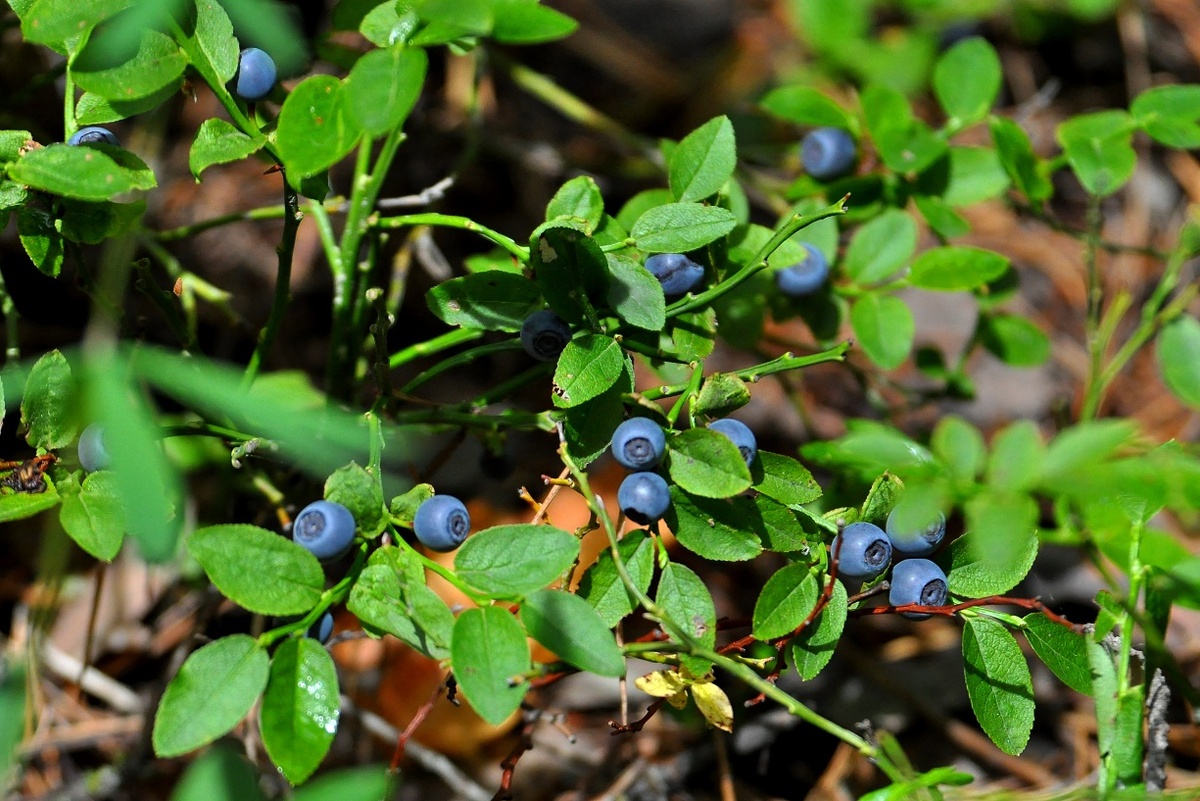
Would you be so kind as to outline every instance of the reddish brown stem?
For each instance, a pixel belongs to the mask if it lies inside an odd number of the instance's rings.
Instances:
[[[614,721],[609,721],[609,724],[612,728],[611,735],[640,732],[648,722],[662,707],[666,699],[660,698],[652,702],[648,707],[645,714],[639,719],[627,724],[621,724]]]
[[[389,768],[390,772],[394,774],[398,771],[400,763],[402,762],[407,744],[419,726],[423,723],[430,713],[446,687],[446,682],[438,684],[430,698],[419,708],[410,722],[399,736]]]
[[[536,713],[527,715],[520,729],[518,739],[512,750],[501,763],[502,775],[499,788],[491,801],[510,801],[514,797],[511,788],[515,769],[522,756],[533,747],[532,734],[538,718]]]
[[[850,611],[851,615],[858,616],[912,612],[950,617],[966,609],[984,606],[994,606],[1009,605],[1041,613],[1054,622],[1076,633],[1082,631],[1080,627],[1047,608],[1041,600],[1036,598],[1022,598],[1003,596],[989,596],[984,598],[972,599],[955,604],[939,606],[924,606],[916,603],[897,606],[886,605]]]

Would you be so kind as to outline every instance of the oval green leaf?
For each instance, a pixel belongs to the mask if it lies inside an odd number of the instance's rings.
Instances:
[[[770,577],[760,593],[753,612],[753,637],[762,640],[769,640],[789,634],[799,626],[815,607],[819,592],[819,588],[808,564],[800,562],[785,566]]]
[[[726,498],[742,492],[750,487],[752,480],[750,472],[740,452],[730,439],[719,433],[702,428],[692,428],[677,435],[668,440],[669,473],[673,482],[691,494],[711,498]]]
[[[649,253],[666,252],[683,253],[698,249],[728,234],[736,225],[736,217],[727,209],[687,202],[664,204],[651,208],[642,214],[633,225],[630,234],[635,239],[637,248]]]
[[[1009,259],[999,254],[985,249],[966,246],[949,246],[933,248],[922,253],[913,263],[910,278],[912,285],[926,289],[944,291],[965,291],[981,286],[1003,274],[1009,265]]]
[[[883,369],[894,369],[904,362],[911,350],[915,329],[914,319],[907,305],[897,297],[872,293],[860,297],[853,305],[850,316],[851,324],[859,344],[870,359]]]
[[[625,659],[612,633],[597,611],[579,596],[560,590],[548,590],[536,591],[529,595],[521,606],[520,615],[528,634],[564,661],[582,670],[600,675],[619,678],[625,675]]]
[[[469,703],[484,720],[493,725],[500,725],[518,708],[529,687],[527,675],[531,669],[531,656],[525,632],[512,614],[501,607],[467,609],[458,616],[453,631],[451,665],[456,681]]]
[[[455,557],[455,570],[459,577],[472,587],[497,597],[522,596],[545,587],[561,576],[577,560],[580,550],[579,539],[567,532],[547,525],[516,524],[492,527],[479,532],[468,538]]]
[[[325,578],[319,562],[307,549],[284,537],[259,527],[246,524],[223,524],[198,529],[187,541],[188,551],[202,566],[215,586],[227,597],[246,609],[260,614],[281,615],[300,614],[308,611],[318,602],[325,586]]]
[[[349,111],[346,91],[342,82],[330,75],[314,75],[301,82],[290,92],[279,113],[276,135],[276,140],[285,168],[300,177],[312,176],[336,163],[351,150],[358,141],[362,132],[359,124]]]
[[[1020,647],[1013,635],[1002,624],[983,618],[973,618],[965,621],[962,643],[967,691],[973,711],[983,730],[1003,752],[1016,756],[1024,750],[1033,726],[1035,705],[1030,672]]]
[[[293,637],[285,640],[274,652],[260,710],[260,728],[267,753],[289,782],[294,785],[302,783],[314,772],[326,755],[336,732],[339,716],[338,677],[332,658],[322,645],[310,637]]]
[[[683,202],[702,200],[718,193],[732,175],[736,164],[736,146],[734,130],[731,121],[723,115],[712,119],[687,135],[672,152],[668,166],[669,185],[677,200]]]

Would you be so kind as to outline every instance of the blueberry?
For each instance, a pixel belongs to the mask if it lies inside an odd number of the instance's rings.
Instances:
[[[620,509],[630,519],[640,524],[648,524],[658,520],[665,514],[670,504],[669,488],[665,480],[655,472],[636,472],[628,475],[618,488],[617,498]]]
[[[338,503],[319,499],[305,507],[295,519],[292,529],[293,540],[308,549],[320,560],[327,561],[335,560],[346,554],[354,542],[356,523],[352,513],[344,506]]]
[[[259,48],[245,48],[240,52],[238,68],[233,80],[235,93],[244,100],[257,101],[267,96],[274,86],[277,76],[276,66],[270,55]]]
[[[119,146],[119,142],[116,136],[112,132],[105,128],[96,126],[90,126],[78,130],[68,139],[67,144],[73,146],[84,144],[101,143]]]
[[[571,339],[571,331],[567,323],[550,310],[542,310],[533,313],[523,322],[520,333],[520,340],[526,352],[532,357],[538,360],[548,362],[556,360]]]
[[[886,530],[894,551],[902,558],[927,556],[935,551],[943,540],[946,528],[946,517],[940,513],[933,521],[922,527],[915,528],[909,527],[902,531],[896,523],[896,512],[894,508],[886,520]]]
[[[110,456],[107,450],[105,440],[105,429],[101,424],[93,423],[86,427],[80,436],[77,453],[80,464],[88,473],[106,469],[110,464]]]
[[[782,294],[792,297],[801,297],[815,293],[825,283],[830,270],[828,261],[822,252],[811,244],[802,243],[807,252],[804,259],[795,265],[779,270],[775,273],[776,286]]]
[[[611,440],[611,449],[614,457],[622,466],[635,471],[648,470],[659,464],[665,454],[665,436],[661,427],[649,419],[642,417],[635,417],[621,423],[615,430]]]
[[[661,283],[665,296],[676,296],[684,294],[694,289],[704,276],[704,267],[688,259],[685,255],[674,253],[664,253],[650,256],[645,260],[645,268]]]
[[[948,590],[946,576],[940,567],[928,559],[918,558],[897,562],[892,572],[889,595],[889,603],[893,606],[916,604],[927,606],[940,606],[946,603]],[[914,620],[921,620],[930,617],[928,613],[906,612],[902,616]]]
[[[885,532],[874,524],[862,522],[848,524],[832,542],[829,555],[838,554],[838,576],[865,581],[873,579],[882,574],[887,568],[892,556],[892,547]]]
[[[730,418],[725,418],[708,423],[707,428],[725,435],[738,447],[747,465],[752,464],[757,452],[757,447],[755,435],[743,422]]]
[[[334,618],[331,612],[327,611],[324,615],[311,625],[305,635],[316,640],[323,645],[327,643],[331,636],[334,624]]]
[[[438,552],[449,552],[460,546],[470,533],[470,516],[465,506],[458,498],[448,495],[436,495],[422,502],[414,516],[413,531],[417,538],[425,547]]]
[[[852,136],[841,128],[825,127],[816,129],[806,134],[801,143],[801,160],[804,170],[812,177],[821,181],[828,181],[848,174],[854,167],[857,157],[857,146]]]

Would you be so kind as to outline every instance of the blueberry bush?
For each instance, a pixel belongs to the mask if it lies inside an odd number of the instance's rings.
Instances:
[[[540,712],[538,691],[582,672],[641,691],[646,713],[613,722],[613,734],[634,738],[655,716],[692,706],[692,725],[732,732],[765,701],[837,740],[872,766],[855,790],[871,801],[961,794],[974,776],[950,765],[916,766],[880,725],[855,726],[786,689],[818,678],[842,641],[880,615],[907,627],[952,618],[961,634],[962,679],[977,725],[1002,755],[1022,755],[1036,726],[1035,669],[1093,701],[1096,769],[1084,782],[1099,798],[1163,789],[1165,688],[1191,710],[1200,694],[1165,635],[1174,610],[1200,609],[1200,561],[1183,535],[1200,521],[1200,450],[1110,411],[1113,389],[1128,371],[1163,385],[1193,434],[1200,404],[1199,214],[1172,212],[1167,244],[1114,242],[1103,223],[1142,165],[1200,149],[1200,84],[1161,83],[1135,93],[1123,107],[1074,110],[1037,146],[1019,111],[1001,106],[1006,62],[955,3],[902,3],[911,18],[893,37],[878,37],[869,0],[797,0],[785,5],[811,67],[779,78],[678,138],[654,140],[626,128],[523,62],[531,46],[570,37],[578,23],[538,0],[343,0],[331,4],[308,54],[292,18],[274,3],[206,0],[10,0],[0,20],[6,38],[52,65],[36,91],[61,95],[62,130],[0,129],[0,208],[26,257],[19,268],[87,294],[90,320],[77,341],[55,341],[53,325],[20,318],[16,288],[0,287],[6,347],[0,394],[6,448],[0,518],[16,538],[20,520],[64,533],[89,560],[109,563],[128,552],[208,600],[144,719],[148,746],[157,759],[191,761],[172,798],[263,797],[261,778],[225,736],[235,731],[301,798],[386,798],[403,779],[404,731],[391,767],[321,769],[345,719],[333,646],[347,637],[399,641],[445,670],[441,693],[401,730],[440,704],[465,703],[487,724],[521,731],[496,793],[507,798]],[[466,64],[469,114],[479,114],[497,76],[623,154],[610,175],[567,169],[540,217],[507,234],[438,205],[442,190],[388,198],[389,176],[447,146],[420,134],[422,108]],[[1025,274],[1003,243],[978,244],[976,207],[1003,203],[1037,232],[1056,231],[1078,240],[1084,303],[1069,394],[1053,419],[977,424],[964,412],[979,395],[973,371],[984,357],[1017,369],[1045,364],[1061,345],[1027,312]],[[517,436],[533,436],[555,467],[523,522],[473,527],[466,505],[429,477],[432,439],[450,442],[435,458],[453,466],[469,440],[500,456]],[[179,228],[154,223],[173,189],[152,143],[175,108],[202,95],[214,113],[188,129],[187,170],[196,183],[248,162],[280,200],[249,212],[220,207]],[[253,335],[231,348],[213,318],[242,319],[218,269],[178,255],[200,236],[249,220],[274,224],[273,296]],[[860,386],[864,403],[846,404],[838,437],[785,443],[740,419],[761,383],[778,383],[788,413],[805,407],[804,375],[822,364]],[[0,657],[0,764],[20,787],[22,743],[46,700],[34,687],[39,652],[12,647]],[[1044,548],[1071,551],[1106,583],[1083,618],[1026,589]],[[961,353],[916,340],[920,295],[951,292],[976,320]],[[329,279],[319,303],[292,293],[301,232],[309,230]],[[762,576],[741,616],[717,607],[713,582],[740,562]],[[280,343],[306,314],[324,329],[319,365],[280,362]],[[444,236],[471,243],[430,280],[409,267],[415,247]],[[1146,287],[1109,280],[1111,256],[1133,252],[1155,265]],[[569,492],[583,499],[591,520],[575,531],[554,526],[554,500]],[[1027,0],[1011,13],[1022,36],[1046,36],[1041,4]],[[1069,1],[1056,19],[1109,19],[1116,3]],[[613,498],[598,489],[599,473],[613,456],[628,471]],[[471,373],[492,377],[477,395],[446,390]],[[616,172],[637,167],[640,189],[616,194]],[[479,130],[463,140],[463,163],[488,142]],[[598,557],[582,547],[589,535],[604,542]],[[20,125],[15,105],[0,125]]]

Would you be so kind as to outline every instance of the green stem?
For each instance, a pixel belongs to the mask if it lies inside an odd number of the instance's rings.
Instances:
[[[795,214],[782,226],[773,235],[754,257],[731,276],[698,295],[685,297],[668,306],[666,312],[668,318],[709,306],[712,302],[740,285],[768,266],[767,259],[790,238],[804,228],[820,220],[844,214],[846,197],[831,206],[809,215]]]
[[[391,355],[389,362],[389,368],[395,369],[407,364],[415,359],[434,354],[458,345],[473,341],[481,337],[484,332],[478,329],[459,328],[453,329],[427,341],[411,345]]]
[[[479,346],[463,352],[441,362],[416,376],[400,389],[400,395],[410,395],[418,388],[437,376],[454,368],[466,365],[475,360],[494,353],[521,349],[523,345],[517,340],[506,340],[506,341]]]
[[[362,543],[353,563],[344,577],[333,586],[322,593],[316,605],[301,619],[267,631],[260,635],[257,640],[259,647],[266,649],[279,640],[291,635],[307,632],[316,621],[320,619],[328,609],[342,602],[349,596],[350,592],[367,563],[368,543]]]
[[[679,396],[667,415],[668,423],[668,428],[674,428],[679,416],[687,402],[694,397],[700,386],[703,378],[703,364],[693,365],[693,372],[684,391]],[[694,411],[690,416],[694,418]]]
[[[551,431],[555,430],[555,424],[548,412],[537,413],[509,410],[495,414],[486,414],[470,409],[454,409],[439,407],[430,409],[397,413],[392,421],[398,425],[450,425],[466,428],[500,428]]]
[[[280,243],[276,249],[278,256],[278,266],[274,296],[267,323],[261,331],[256,347],[243,374],[242,386],[247,389],[255,380],[267,355],[273,344],[290,300],[290,279],[296,238],[301,218],[298,195],[285,180],[283,184],[284,206],[290,211],[284,218],[284,227]]]
[[[768,375],[789,371],[821,363],[844,360],[845,355],[852,345],[849,340],[831,349],[810,355],[797,357],[787,353],[771,361],[737,371],[732,374],[744,380],[753,383]],[[640,392],[641,397],[648,400],[657,400],[686,392],[691,381],[673,385],[666,385],[656,388]]]
[[[420,561],[424,567],[447,581],[478,605],[483,606],[489,605],[493,599],[473,589],[451,570],[429,558],[415,548],[395,530],[394,526],[389,524],[388,529],[392,535],[393,541],[400,547],[406,550]]]
[[[5,358],[4,363],[5,367],[20,359],[21,351],[18,337],[19,321],[15,306],[8,291],[2,275],[0,275],[0,314],[4,316],[5,334]]]
[[[518,389],[542,377],[552,373],[554,369],[553,363],[540,362],[510,378],[496,384],[487,391],[471,401],[470,405],[474,408],[484,408],[498,401],[508,397]]]
[[[429,212],[378,218],[373,223],[375,228],[391,229],[422,225],[445,227],[469,231],[475,233],[499,246],[522,263],[528,263],[530,256],[528,248],[520,246],[511,238],[466,217]]]

